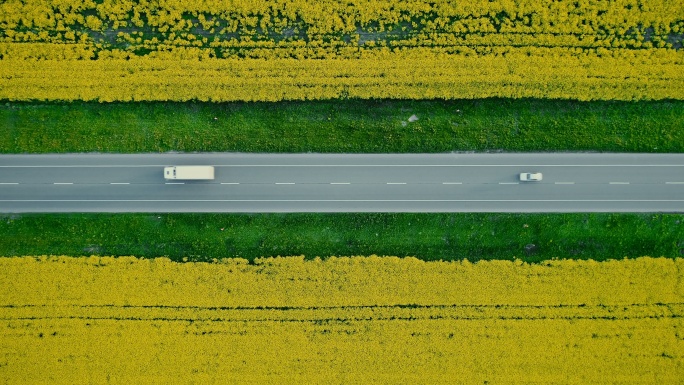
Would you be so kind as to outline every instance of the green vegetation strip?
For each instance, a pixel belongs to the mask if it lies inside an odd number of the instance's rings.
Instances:
[[[649,256],[682,257],[684,253],[684,215],[677,214],[343,214],[103,214],[0,215],[0,256],[29,255],[131,255],[149,258],[167,256],[176,261],[209,261],[215,258],[240,257],[251,260],[264,256],[279,256],[304,255],[308,258],[332,256],[371,255],[413,256],[425,260],[458,260],[521,259],[530,263],[556,258],[605,260]]]
[[[109,104],[87,103],[46,104],[5,102],[0,105],[0,153],[121,152],[125,153],[170,151],[305,152],[431,153],[457,151],[570,151],[643,152],[684,152],[684,101],[622,102],[578,102],[574,101],[488,99],[451,101],[362,101],[356,100],[266,103],[117,103]]]

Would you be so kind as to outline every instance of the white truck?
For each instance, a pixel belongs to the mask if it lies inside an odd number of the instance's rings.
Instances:
[[[170,166],[164,168],[164,177],[168,180],[214,180],[214,166]]]

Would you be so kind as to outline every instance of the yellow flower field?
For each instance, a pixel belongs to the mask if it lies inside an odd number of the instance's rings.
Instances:
[[[412,258],[374,257],[334,258],[306,261],[301,257],[259,259],[253,264],[235,258],[212,263],[175,263],[166,259],[38,257],[0,258],[0,377],[8,383],[340,383],[603,383],[680,383],[684,375],[684,259],[647,258],[602,262],[561,260],[535,265],[504,261],[478,262],[423,262]]]
[[[427,99],[536,98],[591,100],[645,100],[684,99],[684,38],[684,7],[672,0],[652,0],[643,4],[628,0],[523,0],[421,1],[387,0],[232,0],[228,1],[40,0],[7,0],[0,3],[0,98],[16,101],[58,100],[67,101],[266,101],[354,98],[367,99]]]
[[[684,52],[664,49],[654,49],[635,52],[620,50],[607,51],[603,56],[592,53],[578,55],[563,48],[505,49],[503,53],[483,56],[449,55],[436,49],[415,48],[409,51],[390,52],[386,50],[370,53],[361,59],[222,59],[190,60],[177,55],[168,55],[93,60],[58,60],[10,59],[0,60],[0,99],[17,100],[75,100],[111,102],[116,101],[132,102],[163,100],[182,101],[195,100],[212,102],[306,100],[346,98],[433,99],[469,99],[495,97],[516,98],[540,98],[590,100],[641,100],[684,99]]]

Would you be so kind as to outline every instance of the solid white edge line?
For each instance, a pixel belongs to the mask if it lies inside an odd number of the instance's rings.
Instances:
[[[684,164],[316,164],[312,165],[302,164],[227,164],[223,165],[213,165],[213,167],[684,167]],[[147,164],[149,165],[110,165],[0,165],[0,168],[119,168],[123,167],[132,168],[152,168],[165,167],[168,165]]]
[[[186,200],[172,199],[147,200],[143,199],[111,200],[96,199],[92,200],[42,200],[0,199],[0,202],[531,202],[529,203],[538,202],[684,202],[684,199],[619,199],[615,200],[605,199],[589,199],[581,200],[564,199],[522,200],[488,200],[448,199],[422,200],[418,199],[412,200],[408,199],[384,200],[375,200],[363,199],[355,200],[351,199],[333,200],[315,199],[311,200],[297,199],[289,200],[283,199],[259,200],[241,199],[232,200],[210,199],[204,200],[190,199]]]

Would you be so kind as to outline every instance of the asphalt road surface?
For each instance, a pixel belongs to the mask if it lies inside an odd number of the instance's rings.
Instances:
[[[20,212],[684,212],[684,154],[597,154],[593,153],[503,154],[327,154],[256,154],[211,153],[207,154],[146,154],[124,155],[92,154],[42,155],[0,155],[0,213]],[[170,165],[215,165],[216,179],[212,181],[165,181],[162,168]],[[520,182],[517,175],[522,172],[542,172],[542,182]]]

